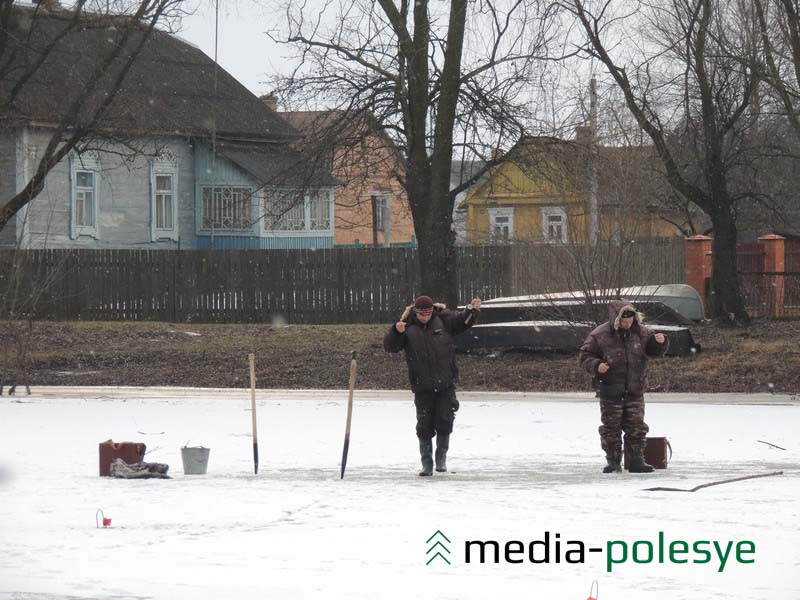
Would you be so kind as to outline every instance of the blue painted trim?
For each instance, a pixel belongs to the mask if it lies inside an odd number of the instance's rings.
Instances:
[[[226,236],[215,236],[213,249],[326,249],[333,248],[333,238],[325,236],[291,237],[270,237],[236,236],[224,235]],[[211,242],[211,236],[197,235],[196,249],[212,249]]]
[[[337,244],[333,247],[345,249],[347,248],[360,249],[368,249],[372,248],[372,244],[367,244],[362,243],[358,244]],[[416,248],[418,243],[411,241],[408,242],[403,242],[391,243],[390,248]],[[380,246],[381,249],[385,246]]]

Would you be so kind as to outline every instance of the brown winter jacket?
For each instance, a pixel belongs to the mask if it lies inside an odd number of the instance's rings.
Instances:
[[[477,320],[478,312],[469,308],[459,311],[448,310],[443,304],[435,304],[432,318],[425,325],[419,322],[411,307],[407,308],[400,320],[407,322],[405,333],[399,333],[393,324],[384,337],[384,350],[395,353],[404,350],[412,392],[439,391],[455,386],[458,379],[458,371],[455,361],[453,337],[469,329]]]
[[[642,315],[637,312],[634,322],[629,331],[619,328],[622,311],[627,310],[635,310],[629,301],[622,299],[609,302],[609,320],[596,328],[591,332],[580,349],[579,362],[581,367],[594,377],[593,382],[600,398],[621,400],[625,394],[639,396],[643,395],[645,386],[645,370],[649,356],[662,356],[670,346],[667,338],[663,344],[658,344],[654,338],[655,332],[642,325]],[[598,367],[603,361],[611,368],[604,374],[598,373]]]

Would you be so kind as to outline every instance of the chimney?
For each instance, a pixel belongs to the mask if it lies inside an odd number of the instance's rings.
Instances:
[[[272,93],[263,95],[258,98],[267,105],[272,111],[277,112],[277,97]]]

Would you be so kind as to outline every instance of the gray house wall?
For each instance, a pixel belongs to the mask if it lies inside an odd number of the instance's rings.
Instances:
[[[99,143],[97,153],[91,153],[98,161],[96,235],[71,235],[71,162],[66,158],[48,174],[43,192],[29,205],[24,225],[25,246],[33,248],[161,248],[194,247],[194,165],[191,146],[186,138],[165,138],[132,142],[140,151],[132,155],[130,148],[114,143]],[[151,189],[150,164],[155,154],[166,152],[174,156],[177,166],[178,240],[160,239],[155,241],[151,240]],[[49,131],[40,129],[26,131],[27,158],[29,165],[17,165],[26,178],[36,158],[36,152],[49,141]],[[81,160],[75,155],[72,160]]]
[[[16,130],[0,129],[0,205],[4,204],[16,194]],[[16,218],[13,218],[0,232],[0,247],[14,246],[16,242]]]
[[[263,198],[262,185],[246,172],[222,156],[213,158],[209,147],[202,142],[184,137],[166,137],[132,141],[124,146],[114,142],[92,143],[93,149],[83,155],[74,154],[60,162],[47,176],[43,190],[0,234],[0,246],[11,247],[18,243],[25,248],[141,249],[250,248],[259,249],[282,248],[325,248],[333,246],[334,193],[332,188],[324,187],[330,198],[331,226],[329,230],[267,232],[263,219],[257,218],[251,226],[243,230],[213,232],[202,228],[202,186],[211,184],[247,187],[254,191],[252,213],[256,217],[261,214]],[[49,129],[28,127],[17,131],[13,140],[8,135],[0,141],[0,202],[8,199],[27,184],[51,135]],[[152,164],[155,156],[176,164],[177,235],[153,239],[152,218]],[[80,230],[73,221],[73,173],[75,164],[96,171],[97,214],[95,231]]]

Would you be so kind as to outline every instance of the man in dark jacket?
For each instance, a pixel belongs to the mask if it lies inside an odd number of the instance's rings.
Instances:
[[[642,315],[638,313],[629,301],[621,299],[609,303],[609,320],[592,331],[580,349],[579,361],[582,368],[594,376],[594,382],[600,402],[602,424],[599,428],[602,446],[608,462],[603,473],[621,472],[622,445],[621,434],[625,431],[625,440],[630,452],[629,472],[638,473],[652,472],[653,468],[644,461],[644,445],[649,428],[644,421],[644,404],[645,370],[649,356],[661,356],[668,350],[669,341],[662,333],[656,333],[642,325]]]
[[[443,304],[434,304],[430,296],[419,296],[413,305],[407,307],[401,319],[391,327],[384,337],[384,349],[389,352],[405,351],[411,389],[414,394],[417,420],[416,430],[419,443],[422,466],[421,476],[431,476],[433,472],[433,455],[432,437],[436,434],[436,471],[446,472],[446,456],[456,411],[460,407],[454,392],[458,376],[453,343],[453,337],[467,330],[476,322],[481,300],[475,297],[466,309],[461,311],[448,310]]]

